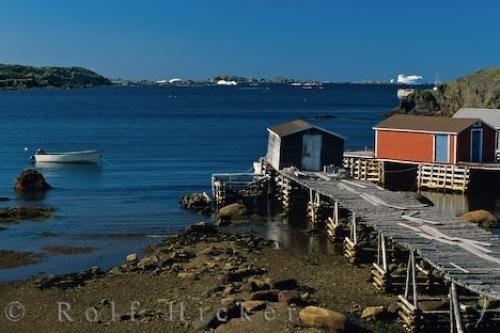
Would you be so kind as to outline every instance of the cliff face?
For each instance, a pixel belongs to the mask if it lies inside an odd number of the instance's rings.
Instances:
[[[94,72],[84,68],[78,67],[38,67],[18,65],[10,65],[0,64],[0,88],[32,88],[55,87],[73,88],[78,87],[85,87],[107,85],[111,85],[111,82],[106,78]]]
[[[480,70],[462,78],[450,82],[439,87],[437,91],[429,90],[418,90],[401,100],[399,106],[389,113],[417,114],[443,116],[452,116],[460,107],[489,108],[500,108],[500,68],[493,68]]]

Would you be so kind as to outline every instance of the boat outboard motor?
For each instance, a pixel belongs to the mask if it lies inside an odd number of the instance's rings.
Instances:
[[[46,152],[42,149],[40,148],[36,150],[35,154],[31,156],[31,160],[34,164],[36,161],[35,155],[46,155]]]

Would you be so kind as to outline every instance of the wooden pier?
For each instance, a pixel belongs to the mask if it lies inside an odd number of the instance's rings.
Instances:
[[[325,223],[329,238],[336,241],[343,240],[345,257],[352,263],[356,263],[361,259],[369,259],[365,248],[370,244],[374,244],[372,278],[375,288],[385,292],[391,291],[399,293],[400,317],[409,331],[454,330],[458,332],[469,331],[478,327],[486,329],[498,328],[500,320],[500,238],[474,224],[458,220],[454,217],[445,216],[437,209],[421,203],[411,194],[386,190],[372,182],[331,178],[325,173],[289,171],[276,171],[289,190],[288,196],[293,196],[293,188],[309,193],[310,202],[307,209],[313,217],[313,224]],[[435,302],[446,302],[448,308],[430,309],[425,305]],[[328,217],[314,215],[321,210],[329,212]],[[481,299],[490,300],[481,304]],[[396,269],[402,265],[403,271]]]
[[[261,173],[221,173],[217,174],[213,174],[211,178],[212,195],[217,209],[231,201],[231,197],[236,197],[240,191],[248,190],[253,186],[261,184],[269,178],[269,176]]]
[[[390,171],[384,166],[388,163],[410,167],[406,170],[416,170],[416,175],[409,174],[409,177],[416,177],[415,182],[417,186],[417,190],[431,190],[452,192],[465,193],[469,191],[472,179],[471,172],[474,171],[477,178],[482,173],[495,172],[500,175],[500,163],[471,163],[459,162],[455,164],[443,163],[429,163],[393,160],[378,159],[374,157],[374,153],[369,151],[353,151],[344,153],[343,164],[344,168],[351,177],[356,180],[364,180],[383,185],[389,173],[402,172],[406,169]]]

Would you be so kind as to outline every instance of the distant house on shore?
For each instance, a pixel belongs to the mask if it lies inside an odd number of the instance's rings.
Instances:
[[[266,159],[275,169],[279,170],[288,167],[293,166],[305,171],[321,171],[324,166],[331,165],[342,166],[345,137],[311,124],[302,120],[296,120],[291,122],[275,126],[268,128],[269,135],[268,142],[267,155]]]
[[[454,114],[453,118],[476,118],[480,119],[496,129],[497,133],[496,134],[496,149],[500,151],[500,109],[492,109],[470,108],[461,108]]]
[[[434,117],[407,115],[395,115],[384,120],[374,127],[375,135],[375,157],[379,159],[399,161],[436,163],[447,163],[454,164],[458,162],[495,162],[496,131],[492,126],[478,118],[456,118]]]

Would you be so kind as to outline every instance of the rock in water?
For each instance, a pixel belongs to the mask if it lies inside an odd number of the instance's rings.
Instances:
[[[219,223],[220,224],[235,219],[240,218],[246,215],[247,211],[246,206],[240,203],[234,203],[223,207],[218,211]]]
[[[212,211],[212,201],[210,197],[204,192],[202,193],[195,193],[188,195],[180,197],[179,200],[180,205],[186,209],[191,210],[195,210],[203,214],[210,214]]]
[[[499,226],[498,219],[491,213],[485,210],[474,210],[476,211],[471,211],[464,214],[460,216],[461,221],[462,220],[479,224],[481,227],[489,229],[490,228],[498,227]]]
[[[308,306],[299,312],[299,318],[305,325],[322,328],[328,328],[336,332],[340,332],[344,331],[346,324],[346,316],[341,313],[319,307],[313,306]]]
[[[34,169],[24,169],[16,178],[14,184],[14,190],[17,192],[28,193],[39,192],[43,192],[48,190],[52,188],[45,180],[42,174],[38,171]]]

